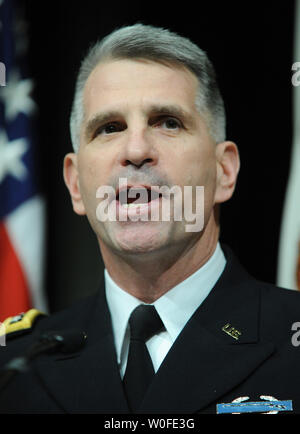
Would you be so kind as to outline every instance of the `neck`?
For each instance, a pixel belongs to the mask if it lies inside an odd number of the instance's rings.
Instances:
[[[219,229],[214,221],[209,221],[205,229],[199,238],[188,243],[178,245],[171,252],[169,247],[167,251],[162,250],[145,254],[123,256],[114,252],[106,245],[99,240],[100,247],[104,263],[109,274],[119,287],[146,303],[152,303],[172,288],[187,278],[207,262],[214,252],[218,241],[219,233]]]

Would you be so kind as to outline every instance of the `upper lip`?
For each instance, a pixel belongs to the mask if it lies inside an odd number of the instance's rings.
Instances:
[[[124,185],[119,187],[116,192],[117,197],[119,195],[121,191],[132,189],[145,189],[158,192],[159,193],[160,193],[159,188],[158,186],[153,186],[145,184],[124,184]]]

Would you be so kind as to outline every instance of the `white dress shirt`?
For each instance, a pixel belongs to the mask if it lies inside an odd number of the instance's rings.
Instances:
[[[204,265],[189,277],[171,289],[153,303],[165,326],[165,330],[149,339],[146,344],[152,360],[155,372],[156,372],[175,340],[195,311],[209,294],[225,268],[226,260],[222,250],[218,242],[214,253]],[[115,345],[121,378],[124,376],[127,362],[130,335],[128,321],[133,310],[142,302],[119,287],[112,279],[105,268],[104,272],[106,296],[111,316]]]

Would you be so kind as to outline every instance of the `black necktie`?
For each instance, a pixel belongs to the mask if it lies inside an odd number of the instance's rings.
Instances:
[[[139,305],[132,313],[129,320],[130,330],[131,335],[127,365],[123,381],[124,386],[129,406],[134,413],[137,410],[148,387],[154,374],[153,365],[148,351],[145,342],[164,328],[164,326],[154,306],[150,305]]]

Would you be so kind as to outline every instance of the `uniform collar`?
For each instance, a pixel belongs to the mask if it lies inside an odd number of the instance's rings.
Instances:
[[[225,257],[219,242],[213,254],[205,264],[189,277],[171,289],[165,294],[153,303],[157,310],[173,343],[189,319],[206,298],[214,286],[224,270],[226,263]],[[129,294],[117,285],[112,279],[105,268],[104,274],[105,278],[105,287],[106,297],[112,321],[112,325],[118,362],[120,362],[123,345],[127,330],[128,322],[130,316],[135,307],[142,303],[140,300]]]

